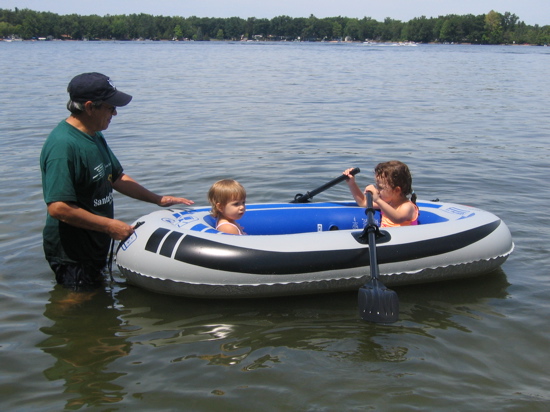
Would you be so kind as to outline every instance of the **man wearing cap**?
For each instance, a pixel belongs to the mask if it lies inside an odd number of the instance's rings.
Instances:
[[[56,282],[76,291],[89,290],[100,286],[103,281],[103,270],[105,266],[111,240],[123,240],[133,233],[134,227],[114,218],[113,189],[129,197],[163,206],[170,206],[176,204],[194,204],[189,199],[158,195],[148,190],[123,172],[123,168],[105,141],[102,131],[107,129],[113,116],[117,114],[117,108],[128,104],[133,97],[118,90],[107,76],[99,73],[84,73],[73,78],[68,86],[69,100],[67,107],[71,115],[57,125],[45,141],[40,158],[44,199],[47,205],[47,216],[43,236],[45,256],[56,276]]]

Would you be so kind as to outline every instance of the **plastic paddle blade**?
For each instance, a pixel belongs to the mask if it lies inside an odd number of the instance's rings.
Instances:
[[[358,292],[358,300],[360,315],[363,320],[378,323],[392,323],[398,321],[399,309],[399,300],[396,292],[387,288],[377,279],[372,279],[368,283],[361,287]]]

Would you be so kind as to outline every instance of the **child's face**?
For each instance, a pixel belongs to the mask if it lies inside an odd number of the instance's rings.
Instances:
[[[379,195],[382,199],[383,200],[388,203],[392,200],[394,195],[395,189],[393,189],[385,179],[378,177],[376,177],[376,187],[379,192]]]
[[[241,218],[244,214],[246,210],[245,202],[246,204],[246,199],[241,199],[235,200],[235,199],[224,205],[217,203],[217,208],[224,217],[230,220],[237,220]]]

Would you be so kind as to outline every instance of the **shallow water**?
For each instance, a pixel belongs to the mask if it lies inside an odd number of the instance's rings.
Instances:
[[[0,43],[1,92],[0,243],[2,266],[0,273],[0,404],[4,410],[55,410],[91,407],[104,410],[407,410],[513,410],[547,410],[549,381],[546,351],[550,342],[548,288],[550,283],[547,222],[550,118],[550,51],[546,47],[454,46],[383,47],[358,44],[81,42]],[[118,88],[135,96],[131,104],[119,110],[105,136],[130,175],[158,193],[182,195],[203,206],[209,185],[224,177],[237,178],[248,190],[248,203],[290,201],[296,193],[317,188],[350,166],[360,166],[359,184],[367,185],[376,162],[397,158],[410,165],[418,197],[474,205],[499,215],[510,226],[517,249],[497,273],[464,281],[396,288],[401,304],[400,321],[390,327],[363,322],[358,318],[356,293],[238,301],[207,301],[162,296],[126,285],[116,271],[117,282],[77,305],[55,282],[42,254],[41,233],[45,215],[38,163],[40,148],[49,131],[66,116],[66,86],[71,77],[83,71],[101,71],[113,78]],[[116,195],[117,217],[130,222],[155,207]],[[317,201],[350,199],[346,186],[341,184],[315,197]]]

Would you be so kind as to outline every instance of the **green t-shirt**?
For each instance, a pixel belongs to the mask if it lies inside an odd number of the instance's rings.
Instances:
[[[106,143],[102,133],[98,132],[95,136],[91,136],[62,121],[49,135],[43,146],[40,159],[44,200],[47,204],[58,201],[72,203],[96,215],[113,218],[114,212],[112,183],[121,176],[123,169],[119,162]],[[99,269],[104,267],[111,240],[107,234],[75,227],[53,218],[48,214],[43,234],[45,256],[47,260],[62,263],[85,263]]]

